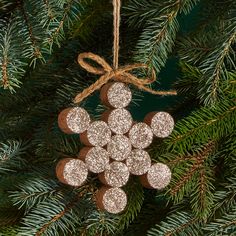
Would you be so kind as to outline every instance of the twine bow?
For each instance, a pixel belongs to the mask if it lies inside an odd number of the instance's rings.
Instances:
[[[113,7],[114,5],[113,11],[114,19],[113,17],[114,30],[113,53],[113,68],[102,58],[99,56],[90,52],[84,53],[79,54],[78,58],[78,62],[83,68],[89,72],[94,74],[101,75],[98,80],[75,97],[74,103],[79,103],[95,91],[99,89],[110,80],[115,80],[134,85],[140,89],[156,95],[177,95],[176,91],[157,91],[145,86],[151,84],[156,81],[156,75],[154,69],[149,70],[148,65],[139,63],[128,65],[121,67],[118,66],[119,52],[119,34],[120,14],[121,0],[113,0]],[[151,78],[142,78],[138,79],[135,75],[131,74],[130,72],[135,69],[139,69],[142,68],[148,70],[151,74]],[[102,67],[97,67],[93,66],[85,60],[90,59]]]
[[[142,68],[144,69],[148,69],[148,66],[146,64],[138,63],[130,65],[123,66],[116,69],[113,69],[104,59],[97,55],[90,52],[87,53],[83,53],[79,54],[78,58],[78,62],[84,69],[93,74],[101,75],[98,80],[75,97],[74,102],[79,103],[95,91],[99,89],[110,80],[120,81],[126,83],[134,85],[140,89],[156,95],[176,95],[176,91],[156,91],[144,85],[149,85],[156,81],[156,75],[154,69],[151,69],[150,74],[151,72],[151,78],[138,78],[134,75],[129,72],[133,70]],[[101,66],[96,67],[86,62],[86,59],[89,59],[95,62]]]

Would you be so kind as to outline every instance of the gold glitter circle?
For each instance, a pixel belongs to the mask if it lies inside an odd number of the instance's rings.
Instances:
[[[76,186],[80,186],[86,181],[88,173],[88,170],[85,163],[82,161],[78,159],[73,159],[71,160],[65,164],[63,174],[63,176],[65,180],[69,185]]]
[[[124,163],[115,161],[111,163],[104,172],[104,177],[107,184],[112,187],[119,187],[124,186],[127,182],[129,178],[129,170],[127,166]]]
[[[67,115],[66,120],[67,125],[70,130],[75,133],[82,133],[88,129],[90,122],[91,122],[90,117],[86,110],[82,108],[78,107],[71,108]]]
[[[131,151],[132,147],[130,141],[126,136],[122,135],[115,135],[113,136],[112,136],[111,140],[107,145],[107,150],[111,158],[117,161],[121,161],[126,159],[129,155]]]
[[[151,159],[148,153],[144,150],[138,149],[134,149],[131,153],[129,157],[126,160],[126,164],[131,174],[136,175],[142,175],[146,173],[149,169],[151,165]]]
[[[108,90],[107,94],[108,100],[111,106],[112,106],[115,108],[123,108],[127,106],[128,106],[132,99],[132,94],[128,86],[123,83],[119,82],[114,82]]]
[[[101,147],[106,145],[111,139],[111,131],[108,126],[104,121],[94,121],[89,127],[87,131],[87,136],[89,143],[94,146],[101,146]]]
[[[171,179],[171,171],[167,165],[160,163],[154,163],[150,168],[147,174],[147,178],[148,182],[152,188],[158,189],[162,189],[164,188],[170,183]]]
[[[146,124],[142,122],[140,122],[138,123],[133,125],[133,126],[129,132],[129,136],[131,143],[134,147],[139,149],[143,149],[147,147],[152,143],[153,137],[153,133],[150,127]]]
[[[107,190],[103,196],[103,203],[104,209],[110,213],[115,214],[117,214],[123,211],[125,208],[127,204],[127,197],[125,192],[120,188],[111,188]]]
[[[151,125],[150,125],[153,132],[155,136],[162,138],[164,138],[170,135],[174,128],[174,121],[172,117],[169,113],[165,112],[157,112],[154,116],[151,121]]]
[[[103,172],[109,163],[109,155],[107,151],[103,148],[99,147],[92,147],[88,152],[86,155],[85,160],[86,165],[87,163],[87,167],[89,170],[90,171],[94,173],[99,173]]]
[[[132,125],[133,121],[132,117],[130,113],[130,112],[125,109],[121,108],[113,110],[112,110],[110,114],[109,115],[108,120],[108,124],[110,128],[114,133],[119,134],[124,134],[128,132]]]

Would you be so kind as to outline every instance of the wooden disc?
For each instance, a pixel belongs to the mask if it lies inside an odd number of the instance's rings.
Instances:
[[[151,128],[155,136],[160,138],[164,138],[170,135],[174,128],[174,120],[170,114],[166,112],[152,112],[148,114],[147,114],[145,118],[144,119],[145,123],[147,123]]]
[[[96,147],[86,147],[82,148],[79,154],[79,158],[85,161],[86,164],[89,171],[90,171],[93,173],[100,173],[104,171],[109,164],[109,155],[107,151],[103,148],[98,146]]]
[[[127,204],[127,196],[125,192],[120,188],[103,187],[97,191],[96,196],[96,203],[99,209],[104,210],[105,210],[110,213],[115,214],[121,213],[125,208]]]
[[[142,175],[146,173],[149,169],[151,166],[151,159],[149,155],[145,150],[139,149],[134,149],[131,153],[129,157],[126,160],[126,164],[131,174],[136,175]]]
[[[113,187],[119,187],[123,186],[128,182],[129,176],[129,170],[127,166],[124,163],[115,161],[109,164],[104,172],[99,175],[99,177],[100,181],[106,185]]]
[[[140,180],[143,186],[147,188],[158,189],[160,189],[159,190],[164,188],[170,183],[171,179],[171,171],[167,165],[160,163],[157,163],[153,164],[145,175],[140,176]]]
[[[111,131],[106,122],[102,121],[95,121],[91,123],[88,129],[84,133],[80,134],[80,138],[81,142],[88,146],[98,146],[102,147],[106,145],[111,139]]]
[[[123,108],[127,106],[128,106],[132,99],[132,95],[131,91],[127,85],[123,83],[119,82],[111,82],[109,83],[108,83],[102,87],[100,95],[101,100],[103,103],[104,104],[112,108]]]
[[[146,123],[140,122],[135,124],[134,124],[132,128],[130,129],[129,134],[129,138],[132,145],[134,147],[138,149],[142,149],[146,148],[152,143],[153,137],[153,133],[151,129]]]
[[[85,132],[88,128],[91,121],[89,115],[85,109],[79,107],[75,107],[73,108],[67,108],[60,112],[59,116],[58,117],[58,124],[61,130],[66,133],[70,134],[75,133],[81,133]]]
[[[56,173],[57,177],[60,181],[60,182],[73,186],[80,186],[86,181],[88,173],[88,170],[86,165],[82,160],[70,158],[66,158],[59,161],[56,167]]]

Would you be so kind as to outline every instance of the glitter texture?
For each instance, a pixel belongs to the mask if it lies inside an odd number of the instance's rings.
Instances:
[[[126,163],[129,170],[133,175],[142,175],[146,173],[149,169],[151,165],[151,160],[149,155],[146,151],[138,149],[134,149],[136,150],[133,150],[128,158],[127,157]]]
[[[168,166],[164,164],[160,163],[157,163],[152,165],[147,174],[147,179],[151,187],[157,189],[162,189],[166,187],[170,182],[171,178],[171,172]]]
[[[120,108],[118,109],[112,110],[109,115],[108,120],[108,124],[110,128],[114,133],[119,134],[124,134],[128,132],[132,125],[133,121],[132,117],[130,113],[130,112],[125,109]]]
[[[122,135],[115,135],[113,136],[112,136],[111,140],[108,144],[107,146],[107,150],[111,158],[115,160],[120,161],[125,160],[129,155],[131,151],[132,146],[131,145],[130,141],[126,136]]]
[[[125,208],[127,204],[127,198],[126,194],[122,189],[118,188],[111,188],[107,190],[103,196],[103,205],[105,210],[111,213],[116,214],[122,212]]]
[[[108,152],[104,149],[100,147],[92,147],[88,152],[86,155],[85,160],[88,170],[94,173],[100,173],[104,171],[106,167],[109,163],[109,157]]]
[[[80,186],[86,181],[88,173],[88,170],[85,163],[82,161],[77,159],[73,159],[66,163],[64,167],[63,176],[65,180],[69,185],[76,186]]]
[[[127,166],[124,163],[115,161],[111,163],[104,172],[104,177],[107,184],[112,187],[120,187],[126,184],[129,178],[129,171]]]
[[[101,146],[101,147],[106,145],[111,139],[111,132],[107,124],[103,121],[94,121],[89,127],[87,131],[87,136],[89,143],[90,143],[94,146]]]
[[[165,112],[157,112],[152,119],[151,124],[151,128],[155,136],[162,138],[164,138],[170,135],[174,127],[174,121],[171,115]]]
[[[127,87],[124,83],[116,82],[112,84],[110,88],[109,87],[107,94],[109,104],[115,108],[123,108],[127,106],[128,106],[131,101],[132,97],[132,94],[128,86]]]
[[[130,131],[129,134],[130,141],[135,148],[142,149],[147,147],[152,143],[153,137],[153,133],[151,129],[147,124],[141,122],[134,125],[133,126]]]
[[[67,125],[70,130],[75,133],[81,133],[87,130],[91,121],[89,115],[85,109],[79,107],[75,107],[70,110],[67,115],[66,120]]]

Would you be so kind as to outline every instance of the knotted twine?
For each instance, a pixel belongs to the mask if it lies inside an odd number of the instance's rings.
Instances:
[[[79,103],[95,91],[100,89],[106,83],[111,80],[119,81],[131,84],[135,86],[141,90],[157,95],[175,95],[178,93],[174,90],[166,91],[157,91],[145,86],[151,84],[156,81],[156,76],[155,72],[153,68],[149,68],[147,64],[140,63],[136,63],[131,65],[127,65],[120,67],[118,66],[119,54],[119,37],[120,15],[120,7],[121,5],[120,0],[113,0],[113,18],[114,30],[113,53],[113,67],[110,66],[104,59],[97,55],[90,52],[83,53],[79,54],[78,58],[78,62],[84,69],[93,74],[101,75],[99,79],[94,83],[77,95],[74,100],[74,103]],[[129,72],[135,69],[141,69],[141,68],[145,69],[151,74],[151,78],[138,78],[134,75]],[[96,67],[85,61],[89,59],[100,66]]]

